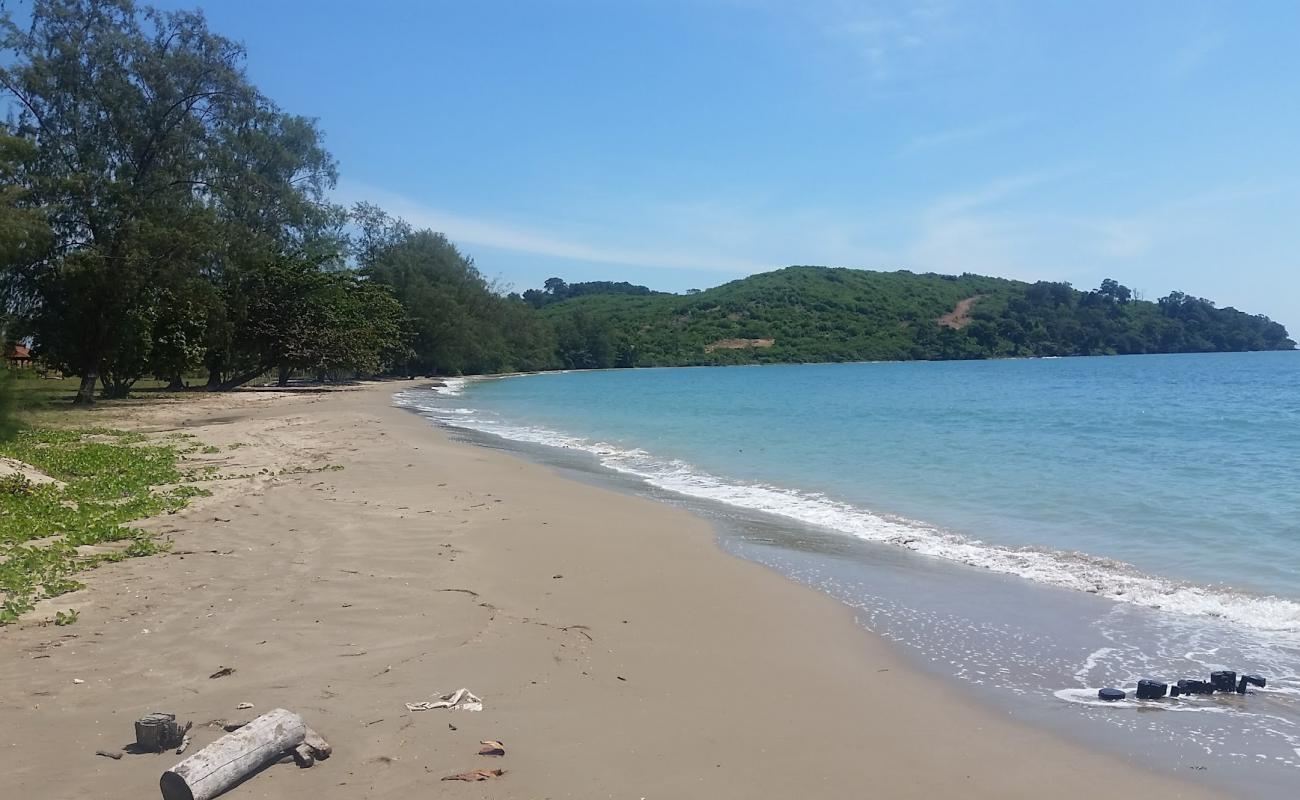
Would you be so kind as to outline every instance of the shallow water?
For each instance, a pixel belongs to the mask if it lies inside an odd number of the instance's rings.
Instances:
[[[710,515],[721,523],[723,545],[853,605],[863,626],[899,643],[925,669],[960,679],[986,701],[1028,720],[1191,777],[1216,780],[1254,797],[1290,796],[1300,762],[1300,486],[1300,353],[1272,353],[957,363],[827,365],[557,374],[465,383],[402,393],[396,400],[441,424],[479,433],[540,458],[598,474]],[[1110,704],[1095,700],[1098,686],[1132,688],[1140,677],[1201,678],[1221,668],[1266,674],[1269,686],[1252,694]]]

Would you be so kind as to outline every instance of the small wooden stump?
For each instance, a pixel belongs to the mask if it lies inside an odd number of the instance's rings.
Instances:
[[[156,752],[180,746],[185,731],[177,724],[175,715],[161,712],[154,712],[134,722],[137,748],[144,752]]]

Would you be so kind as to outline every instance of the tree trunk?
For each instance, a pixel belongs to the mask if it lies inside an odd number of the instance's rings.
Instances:
[[[279,367],[277,385],[280,387],[284,387],[288,386],[291,373],[291,369],[287,366],[283,365]]]
[[[99,377],[98,372],[94,370],[89,370],[81,377],[81,383],[74,401],[74,405],[92,405],[95,401],[95,390]]]
[[[210,800],[248,777],[272,761],[303,743],[306,733],[305,723],[299,715],[284,709],[274,709],[196,752],[163,774],[159,785],[165,800]]]
[[[217,389],[224,391],[230,390],[243,385],[253,380],[268,371],[269,367],[263,367],[255,370],[251,370],[242,374],[234,376],[219,385]]]
[[[170,391],[183,391],[186,387],[183,378],[179,375],[175,375],[170,378],[167,388]]]
[[[103,396],[107,399],[120,399],[128,397],[131,388],[137,379],[116,379],[110,377],[103,380]]]
[[[217,390],[221,388],[222,384],[222,374],[220,369],[216,367],[209,367],[209,375],[206,388],[210,390]]]

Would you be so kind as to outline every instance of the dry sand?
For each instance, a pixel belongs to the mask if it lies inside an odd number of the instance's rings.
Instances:
[[[224,796],[239,798],[941,798],[1210,797],[1209,792],[1076,747],[975,705],[941,682],[917,675],[835,601],[717,550],[708,524],[682,510],[566,480],[547,469],[497,452],[453,442],[388,399],[402,383],[316,394],[244,393],[145,406],[114,425],[191,432],[224,451],[208,457],[232,473],[343,466],[344,470],[256,476],[218,484],[218,493],[178,514],[145,523],[174,539],[173,554],[106,566],[87,576],[88,589],[58,599],[57,608],[79,607],[81,620],[67,629],[29,624],[0,630],[0,798],[156,798],[158,776],[179,759],[173,754],[97,757],[132,741],[132,720],[152,710],[172,711],[196,723],[194,749],[222,734],[209,720],[243,718],[279,706],[298,711],[335,745],[335,757],[309,770],[274,765]],[[487,702],[483,712],[407,711],[403,704],[467,686]],[[504,768],[506,775],[480,784],[439,782],[443,776],[479,767]],[[480,739],[502,739],[508,755],[495,759],[476,755]],[[237,670],[226,678],[207,677],[223,665]]]

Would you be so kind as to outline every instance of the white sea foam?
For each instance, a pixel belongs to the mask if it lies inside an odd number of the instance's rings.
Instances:
[[[1136,687],[1128,687],[1126,700],[1108,701],[1098,698],[1098,688],[1064,688],[1053,693],[1058,699],[1075,704],[1104,708],[1135,708],[1147,710],[1160,710],[1172,712],[1194,712],[1232,714],[1238,710],[1228,706],[1216,704],[1223,696],[1190,696],[1176,699],[1166,698],[1158,700],[1138,700],[1135,696]]]
[[[415,409],[444,424],[467,428],[512,440],[591,453],[604,467],[639,478],[655,487],[685,495],[787,518],[877,543],[888,544],[926,555],[1054,586],[1100,595],[1120,602],[1187,615],[1213,618],[1257,630],[1287,634],[1300,645],[1300,603],[1280,597],[1254,595],[1222,588],[1204,586],[1147,574],[1124,562],[1082,553],[994,544],[947,531],[924,522],[873,512],[815,492],[803,492],[762,483],[731,481],[703,472],[680,460],[660,460],[642,449],[627,449],[541,428],[514,425],[486,417],[470,417],[474,409],[449,409],[419,392],[402,392],[394,397],[396,404]],[[458,395],[464,390],[466,379],[453,379],[432,391],[440,395]]]
[[[444,379],[441,385],[430,385],[429,390],[439,395],[446,396],[456,396],[462,394],[469,382],[468,378],[454,377]]]

